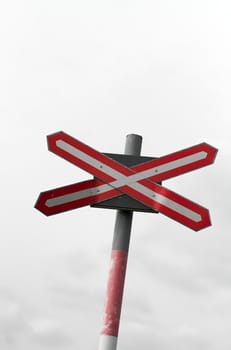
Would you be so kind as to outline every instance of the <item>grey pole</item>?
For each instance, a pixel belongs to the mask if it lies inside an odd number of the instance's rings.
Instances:
[[[99,350],[116,350],[120,319],[124,285],[128,255],[133,213],[133,210],[117,210],[112,246],[111,267],[108,280],[106,297],[103,327],[100,338]],[[126,136],[125,154],[139,156],[141,151],[142,137],[134,134],[131,134]]]
[[[113,239],[112,250],[123,250],[127,252],[129,249],[130,235],[132,223],[133,211],[123,210],[117,210],[116,218]],[[142,136],[134,134],[130,134],[126,136],[125,153],[127,155],[132,155],[139,156],[141,152],[142,140]]]

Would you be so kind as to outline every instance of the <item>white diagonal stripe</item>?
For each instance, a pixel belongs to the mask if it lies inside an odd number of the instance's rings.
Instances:
[[[56,140],[56,145],[70,154],[90,165],[100,170],[106,174],[109,175],[118,180],[121,178],[128,178],[122,174],[118,171],[112,168],[92,157],[83,152],[64,141],[62,140],[58,140],[57,142]]]
[[[144,194],[149,198],[156,201],[163,205],[164,205],[181,214],[188,217],[194,221],[198,222],[202,219],[200,215],[185,207],[169,199],[162,195],[161,195],[138,183],[132,183],[130,187]],[[112,186],[106,184],[92,188],[80,191],[75,192],[57,197],[46,200],[46,206],[51,207],[71,202],[77,200],[100,194],[107,192],[112,189],[111,186],[115,188],[114,184],[118,181],[116,181],[111,183]]]
[[[196,222],[202,221],[201,220],[201,215],[189,209],[162,195],[157,193],[143,185],[138,183],[136,183],[129,186],[147,196],[149,198],[156,201],[161,204],[191,219]]]
[[[53,198],[51,198],[46,201],[46,205],[49,207],[51,207],[67,203],[73,201],[89,197],[107,192],[110,190],[112,190],[112,187],[107,184],[105,184],[91,188],[79,191],[74,192]]]

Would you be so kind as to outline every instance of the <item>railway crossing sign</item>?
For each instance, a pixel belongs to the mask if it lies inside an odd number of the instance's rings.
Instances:
[[[35,205],[36,208],[46,215],[51,215],[78,208],[88,205],[98,206],[108,200],[122,198],[121,196],[125,195],[139,202],[144,211],[159,212],[196,231],[202,229],[211,225],[209,214],[207,209],[172,191],[161,185],[160,181],[162,181],[208,165],[214,162],[218,150],[206,143],[202,143],[170,154],[159,158],[144,157],[144,162],[139,163],[143,157],[138,157],[140,160],[137,165],[129,167],[116,160],[111,156],[99,152],[78,140],[63,132],[58,132],[48,136],[48,146],[49,150],[91,174],[95,177],[89,180],[43,192],[41,192]]]
[[[200,230],[211,225],[209,214],[207,209],[168,189],[162,185],[162,181],[211,164],[216,157],[217,149],[205,143],[202,143],[180,151],[158,158],[145,157],[139,156],[141,148],[142,137],[138,135],[128,135],[125,148],[125,155],[103,154],[63,132],[58,132],[48,136],[48,144],[49,150],[93,175],[92,179],[47,191],[41,192],[35,205],[36,208],[46,215],[51,215],[88,205],[108,208],[123,209],[117,211],[112,247],[111,262],[107,287],[103,325],[100,337],[99,350],[116,350],[126,269],[132,220],[132,212],[136,210],[140,211],[159,212],[196,231]]]

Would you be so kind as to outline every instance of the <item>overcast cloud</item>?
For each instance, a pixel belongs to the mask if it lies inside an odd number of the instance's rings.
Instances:
[[[205,141],[220,150],[213,165],[167,181],[163,185],[210,209],[213,226],[196,233],[162,215],[135,213],[134,217],[119,337],[118,349],[144,350],[229,350],[231,346],[231,236],[230,213],[231,144],[230,137],[231,26],[230,22],[231,6],[229,1],[221,0],[104,1],[9,0],[0,5],[0,54],[1,182],[0,264],[0,348],[4,350],[56,350],[97,349],[101,325],[115,214],[113,210],[95,209],[88,207],[47,218],[33,208],[39,192],[91,178],[88,174],[47,151],[46,136],[61,129],[102,152],[123,153],[126,134],[135,133],[143,136],[142,155],[158,157]]]

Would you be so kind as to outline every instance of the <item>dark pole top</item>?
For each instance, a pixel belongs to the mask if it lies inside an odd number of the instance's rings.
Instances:
[[[134,134],[130,134],[126,136],[126,140],[125,151],[124,153],[128,155],[132,155],[139,156],[140,154],[142,142],[142,136]]]

